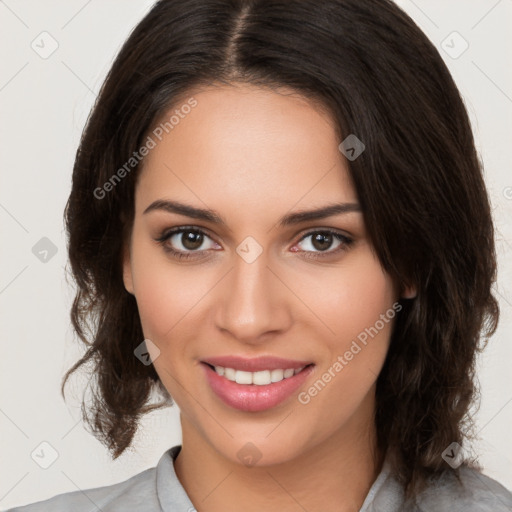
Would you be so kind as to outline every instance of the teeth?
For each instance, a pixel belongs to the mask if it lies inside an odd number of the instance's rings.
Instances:
[[[252,384],[252,374],[251,372],[241,371],[236,371],[235,374],[235,381],[239,384]]]
[[[258,385],[265,385],[270,383],[271,381],[271,373],[268,369],[264,371],[254,372],[252,375],[252,383]]]
[[[235,381],[236,372],[234,369],[230,368],[225,368],[224,371],[224,378],[225,376],[228,380]]]
[[[252,384],[259,385],[266,385],[277,382],[295,375],[302,371],[304,367],[293,369],[284,369],[266,370],[255,372],[250,372],[221,367],[222,366],[214,366],[216,373],[231,381],[241,384],[248,385]]]
[[[284,370],[280,369],[275,369],[270,372],[270,378],[272,383],[281,381],[284,377]]]

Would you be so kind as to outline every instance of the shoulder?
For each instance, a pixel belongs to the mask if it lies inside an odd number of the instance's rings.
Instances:
[[[156,492],[156,468],[150,468],[122,482],[107,486],[64,493],[43,501],[11,509],[6,512],[70,512],[89,512],[93,510],[100,510],[104,512],[115,510],[121,510],[125,512],[138,511],[161,511]]]
[[[454,471],[448,470],[429,485],[418,497],[418,510],[425,512],[443,510],[450,510],[450,512],[512,512],[512,493],[500,483],[476,469],[463,465],[458,468],[459,479]]]

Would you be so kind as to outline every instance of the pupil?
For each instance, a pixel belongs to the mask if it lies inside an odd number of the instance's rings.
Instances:
[[[194,232],[189,232],[183,233],[182,238],[182,242],[184,247],[190,250],[196,249],[201,246],[202,242],[202,234]]]
[[[313,246],[318,250],[324,250],[329,248],[331,244],[332,240],[332,235],[327,233],[328,234],[324,234],[318,233],[313,238]]]

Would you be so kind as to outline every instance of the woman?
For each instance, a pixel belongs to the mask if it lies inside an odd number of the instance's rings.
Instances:
[[[326,511],[471,510],[511,510],[512,494],[482,472],[464,452],[472,431],[468,410],[475,395],[474,366],[482,335],[488,338],[496,328],[499,307],[491,292],[496,268],[490,208],[467,114],[453,80],[432,43],[396,5],[388,0],[270,1],[159,1],[131,34],[114,63],[85,129],[75,162],[72,189],[66,210],[70,262],[78,290],[72,311],[73,325],[81,339],[92,344],[65,378],[84,365],[94,363],[97,392],[85,413],[90,426],[116,458],[131,444],[141,414],[175,401],[180,408],[183,442],[165,453],[157,466],[116,485],[62,495],[17,510],[229,511],[290,510]],[[152,391],[160,391],[163,399],[155,402]]]

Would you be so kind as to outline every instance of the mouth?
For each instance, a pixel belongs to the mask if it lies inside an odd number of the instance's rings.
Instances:
[[[232,368],[220,366],[214,366],[208,363],[204,363],[219,375],[232,382],[244,385],[256,385],[261,386],[268,385],[279,382],[285,379],[288,379],[301,372],[307,365],[302,366],[298,368],[274,369],[269,369],[253,372],[241,370],[236,370]]]
[[[212,364],[212,360],[201,362],[201,366],[204,370],[207,381],[211,389],[224,404],[241,411],[256,412],[270,409],[284,402],[294,394],[312,372],[314,368],[314,363],[294,362],[286,361],[285,365],[282,360],[274,359],[269,363],[267,359],[267,367],[262,367],[266,361],[258,360],[245,360],[245,364],[238,364],[236,368],[216,364]],[[258,367],[257,371],[251,371],[245,370],[249,366]],[[275,367],[282,364],[283,368]],[[245,369],[240,369],[241,365]]]

